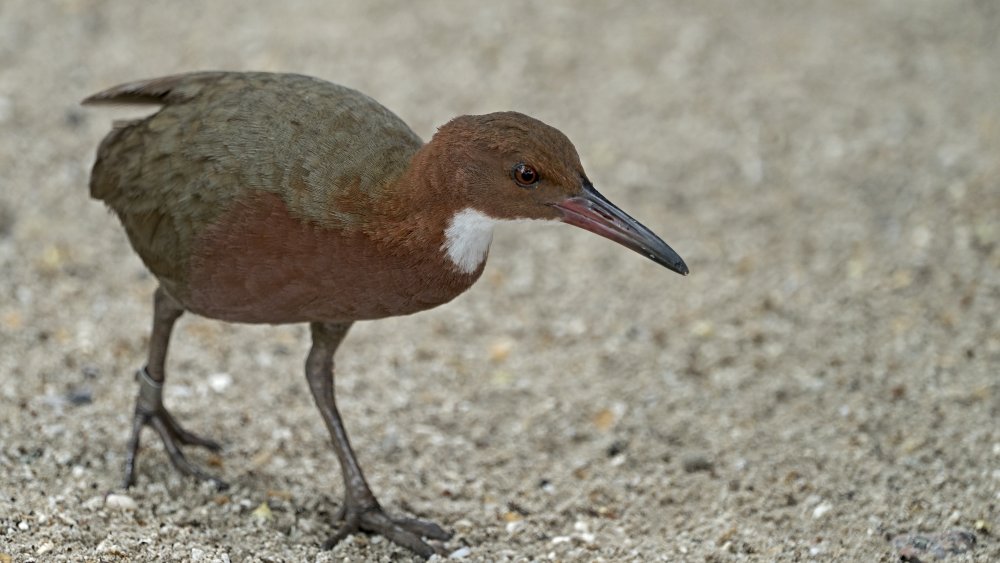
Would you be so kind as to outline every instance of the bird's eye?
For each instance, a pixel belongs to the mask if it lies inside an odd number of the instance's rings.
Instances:
[[[511,172],[513,178],[518,185],[525,188],[534,188],[540,179],[540,176],[536,170],[530,165],[523,163],[518,163],[513,167]]]

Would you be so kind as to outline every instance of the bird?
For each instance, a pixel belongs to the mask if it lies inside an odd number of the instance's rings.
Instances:
[[[538,220],[568,223],[608,238],[679,274],[688,275],[687,265],[669,245],[598,192],[585,173],[574,145],[560,130],[515,111],[459,116],[440,126],[426,144],[399,116],[359,91],[314,77],[284,73],[208,71],[186,73],[125,83],[87,97],[82,104],[159,106],[149,117],[116,122],[99,144],[89,183],[90,194],[117,215],[131,245],[158,283],[153,295],[153,317],[146,362],[137,372],[138,389],[124,466],[124,488],[134,485],[142,429],[149,426],[157,433],[172,464],[180,473],[226,487],[225,482],[186,459],[184,445],[220,451],[220,443],[185,430],[164,405],[165,364],[173,326],[185,312],[227,322],[267,324],[309,323],[312,342],[304,364],[307,383],[332,442],[344,482],[344,497],[325,549],[354,533],[379,534],[427,559],[452,535],[435,523],[390,514],[377,501],[356,458],[334,399],[334,355],[353,323],[415,313],[445,304],[467,290],[482,275],[495,227],[508,222]]]

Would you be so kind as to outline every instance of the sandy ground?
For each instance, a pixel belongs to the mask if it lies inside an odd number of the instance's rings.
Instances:
[[[169,364],[167,404],[189,427],[225,442],[221,456],[192,451],[192,457],[234,484],[225,494],[177,475],[148,431],[136,486],[122,499],[118,488],[135,386],[131,375],[144,358],[154,282],[133,254],[116,220],[86,194],[95,145],[123,110],[79,108],[83,96],[124,81],[196,69],[294,70],[353,86],[384,102],[425,138],[452,115],[516,108],[558,126],[574,140],[597,187],[663,236],[685,257],[693,273],[683,279],[610,242],[566,226],[518,225],[499,231],[482,281],[455,302],[425,314],[358,325],[337,357],[341,409],[374,489],[390,510],[436,520],[456,533],[444,550],[467,560],[892,561],[906,555],[933,561],[933,541],[949,561],[1000,561],[1000,249],[1000,5],[993,1],[683,2],[410,3],[406,2],[147,2],[3,0],[0,14],[0,561],[406,561],[411,555],[377,537],[354,536],[327,553],[317,547],[331,532],[341,489],[339,470],[301,374],[308,339],[304,326],[233,326],[190,316],[179,323]]]

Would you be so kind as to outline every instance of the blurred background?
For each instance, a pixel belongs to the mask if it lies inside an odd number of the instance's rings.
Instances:
[[[235,485],[222,495],[176,475],[153,434],[147,432],[132,507],[104,500],[118,485],[135,389],[132,374],[145,358],[154,282],[130,248],[118,221],[87,194],[88,173],[97,144],[115,119],[136,115],[134,108],[80,108],[82,97],[123,82],[195,69],[298,71],[359,89],[395,111],[424,139],[454,115],[516,109],[558,127],[573,140],[596,187],[660,235],[684,257],[693,272],[683,279],[603,239],[569,227],[518,225],[499,229],[482,281],[452,304],[419,315],[358,325],[337,356],[340,408],[374,490],[389,510],[430,518],[457,532],[446,549],[467,560],[892,560],[901,556],[976,561],[999,560],[1000,498],[1000,329],[1000,5],[993,1],[689,2],[147,2],[6,0],[0,4],[0,405],[0,559],[261,561],[406,560],[410,555],[380,538],[356,536],[322,553],[341,494],[339,470],[301,374],[308,339],[305,327],[234,326],[189,316],[177,326],[168,369],[167,404],[191,429],[224,441],[222,455],[190,454]]]

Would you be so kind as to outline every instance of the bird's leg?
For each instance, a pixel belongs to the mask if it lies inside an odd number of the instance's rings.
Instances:
[[[349,330],[351,323],[334,324],[311,323],[312,345],[306,361],[306,375],[312,393],[321,415],[330,433],[335,451],[341,466],[345,487],[344,503],[339,515],[343,520],[341,527],[323,546],[328,549],[350,534],[360,531],[380,534],[397,544],[407,548],[424,557],[428,558],[435,554],[436,550],[423,541],[421,537],[439,540],[447,540],[452,536],[436,524],[409,518],[393,518],[384,512],[371,490],[356,459],[335,403],[333,370],[334,366],[333,357],[337,348]]]
[[[184,310],[179,304],[159,287],[154,294],[154,318],[149,347],[147,364],[137,372],[136,377],[139,383],[139,391],[136,401],[131,435],[126,453],[124,485],[126,489],[135,483],[135,465],[139,447],[142,427],[149,425],[157,432],[174,467],[182,473],[212,482],[221,490],[227,487],[225,482],[205,472],[187,460],[181,450],[181,445],[190,445],[203,447],[213,451],[221,451],[221,446],[214,441],[200,437],[183,429],[165,407],[162,400],[162,389],[165,378],[164,366],[172,328]]]

